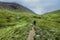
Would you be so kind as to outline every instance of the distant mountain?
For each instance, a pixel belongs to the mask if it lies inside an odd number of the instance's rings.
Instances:
[[[7,2],[0,2],[0,8],[3,8],[16,10],[17,9],[21,12],[26,12],[24,11],[28,12],[29,11],[35,13],[33,11],[24,6],[17,3]]]

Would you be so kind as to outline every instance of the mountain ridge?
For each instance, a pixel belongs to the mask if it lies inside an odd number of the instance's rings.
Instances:
[[[36,13],[34,12],[28,8],[20,4],[13,2],[0,2],[0,8],[3,8],[15,10],[17,9],[21,11],[19,12],[29,11],[33,13]]]

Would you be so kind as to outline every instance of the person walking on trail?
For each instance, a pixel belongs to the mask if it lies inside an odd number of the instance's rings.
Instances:
[[[34,27],[36,27],[36,21],[33,22]]]

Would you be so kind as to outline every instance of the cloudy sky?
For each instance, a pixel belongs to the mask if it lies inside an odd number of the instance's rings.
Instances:
[[[60,8],[60,0],[0,0],[0,1],[11,2],[15,2],[21,4],[25,6],[33,11],[38,14],[42,14],[48,12],[56,10],[59,10]]]

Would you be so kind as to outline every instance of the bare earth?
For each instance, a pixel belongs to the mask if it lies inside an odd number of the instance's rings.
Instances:
[[[35,32],[34,27],[32,27],[32,29],[29,33],[27,40],[34,40]]]

